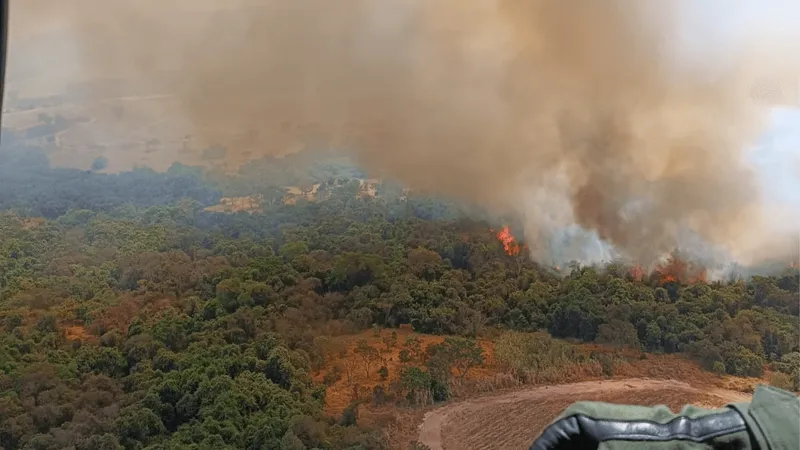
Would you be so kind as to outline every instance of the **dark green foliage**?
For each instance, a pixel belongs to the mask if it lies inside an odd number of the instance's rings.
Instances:
[[[780,361],[773,364],[774,369],[788,376],[788,384],[792,385],[794,390],[800,390],[800,352],[794,352],[783,355]]]
[[[439,361],[449,379],[450,370],[453,369],[457,372],[459,379],[463,381],[466,376],[469,369],[483,363],[483,350],[475,340],[459,337],[446,337],[443,343],[432,346],[427,350],[430,356],[429,363]]]
[[[170,204],[184,198],[190,198],[204,205],[215,204],[221,196],[216,188],[206,185],[202,179],[179,171],[180,166],[166,173],[158,173],[149,169],[140,169],[116,175],[96,173],[108,164],[103,157],[95,159],[90,171],[74,169],[51,169],[44,148],[26,144],[24,140],[9,130],[3,129],[2,142],[0,149],[0,209],[13,209],[33,215],[54,218],[61,216],[72,210],[88,210],[96,212],[116,212],[128,205],[143,207]]]
[[[400,384],[401,388],[405,394],[406,399],[409,403],[423,405],[427,404],[431,399],[431,389],[432,379],[429,372],[416,367],[403,368],[400,374]]]
[[[430,388],[432,400],[435,402],[440,402],[448,400],[450,397],[450,389],[448,383],[437,379],[432,379]]]
[[[410,450],[430,450],[430,447],[415,440],[410,442]]]
[[[400,195],[388,184],[377,189],[386,196],[356,198],[359,182],[342,177],[321,181],[320,201],[283,205],[280,187],[244,173],[232,178],[177,164],[165,174],[142,169],[115,175],[51,168],[41,149],[27,148],[21,137],[7,134],[0,156],[0,210],[0,228],[0,446],[6,450],[28,448],[125,449],[210,448],[384,449],[380,436],[357,425],[357,403],[347,409],[340,423],[322,414],[326,387],[313,382],[312,375],[342,350],[332,348],[332,335],[411,324],[418,331],[448,335],[444,342],[425,351],[414,337],[399,343],[394,333],[376,348],[365,343],[349,356],[359,358],[361,374],[385,376],[389,388],[373,389],[373,399],[423,405],[449,398],[452,387],[484,359],[476,340],[490,326],[515,330],[497,340],[496,356],[522,376],[578,358],[570,347],[542,333],[658,352],[686,352],[712,371],[758,377],[767,363],[786,376],[777,380],[784,384],[799,382],[797,272],[743,282],[660,286],[657,281],[634,281],[622,270],[575,266],[563,279],[527,260],[506,256],[487,224],[459,218],[457,205],[421,197]],[[203,209],[218,199],[222,190],[228,195],[273,194],[262,213],[218,214]],[[382,370],[383,349],[399,347],[403,371],[395,375]],[[351,374],[343,368],[328,371],[324,383],[330,385]],[[301,186],[299,172],[280,175]],[[268,161],[255,165],[278,176]],[[613,360],[602,364],[607,375],[613,375]],[[342,172],[334,166],[319,173]]]
[[[358,414],[359,403],[355,403],[350,405],[344,410],[341,421],[341,425],[346,426],[353,426],[357,424],[357,420]]]

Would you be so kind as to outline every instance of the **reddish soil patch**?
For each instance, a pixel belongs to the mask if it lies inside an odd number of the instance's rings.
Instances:
[[[72,341],[87,341],[91,336],[89,332],[85,328],[81,326],[70,326],[65,328],[65,336],[67,340]]]

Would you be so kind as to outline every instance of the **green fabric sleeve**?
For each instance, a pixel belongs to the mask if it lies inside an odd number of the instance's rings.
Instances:
[[[771,386],[759,385],[754,392],[752,403],[740,403],[729,405],[741,413],[748,425],[748,429],[758,443],[761,449],[778,450],[800,450],[800,399],[794,394]]]
[[[568,408],[544,431],[531,448],[546,450],[576,449],[625,450],[643,449],[662,450],[734,449],[739,450],[800,450],[800,399],[794,394],[772,387],[760,385],[756,388],[751,402],[731,404],[719,409],[707,409],[694,406],[686,406],[678,413],[674,413],[667,407],[662,405],[650,407],[585,401],[575,403]]]
[[[664,405],[650,407],[585,401],[573,404],[562,413],[556,421],[575,416],[580,416],[594,420],[587,423],[597,424],[601,427],[609,423],[618,424],[617,429],[628,430],[610,437],[606,436],[598,443],[598,450],[623,450],[646,449],[658,450],[705,449],[729,449],[748,450],[758,448],[757,443],[745,427],[742,420],[728,407],[716,409],[706,409],[693,406],[686,406],[677,414]],[[658,430],[667,433],[658,438],[653,434],[637,433],[638,424],[645,423],[665,424],[680,422],[692,424],[677,428],[684,431],[689,430],[689,436],[668,432],[669,428],[663,427]],[[701,440],[702,436],[713,434],[715,428],[707,426],[710,422],[695,419],[712,419],[725,416],[737,418],[740,427],[718,428],[719,434]],[[630,428],[625,428],[626,423],[632,424]]]

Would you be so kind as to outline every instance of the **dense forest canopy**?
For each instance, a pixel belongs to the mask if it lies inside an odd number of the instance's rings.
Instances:
[[[322,340],[376,326],[393,329],[408,324],[418,332],[451,336],[430,355],[433,362],[440,354],[460,354],[448,360],[461,375],[482,357],[469,342],[498,330],[545,331],[554,337],[627,346],[651,352],[683,352],[714,372],[760,377],[767,365],[787,373],[796,387],[800,365],[798,318],[800,281],[796,270],[729,283],[675,280],[656,275],[639,277],[618,263],[603,268],[574,265],[565,277],[530,261],[524,252],[507,252],[489,223],[468,219],[455,204],[407,194],[388,183],[379,185],[375,195],[365,195],[358,180],[341,175],[338,168],[319,168],[307,184],[319,183],[314,200],[282,201],[287,181],[260,177],[258,171],[229,177],[177,164],[165,174],[143,169],[117,174],[50,167],[45,150],[8,131],[0,156],[0,390],[0,449],[267,449],[373,449],[387,446],[381,432],[361,427],[352,417],[332,418],[323,413],[326,389],[310,376],[327,359]],[[259,195],[262,209],[252,213],[215,213],[205,209],[228,195]],[[445,399],[433,365],[402,374],[410,393],[420,384]]]

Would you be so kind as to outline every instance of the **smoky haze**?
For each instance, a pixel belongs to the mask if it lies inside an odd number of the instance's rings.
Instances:
[[[682,11],[689,1],[645,2],[638,0],[485,0],[293,0],[231,1],[13,0],[11,65],[23,67],[22,36],[39,27],[57,27],[76,62],[67,73],[49,72],[52,79],[66,74],[77,80],[121,76],[175,95],[172,113],[186,120],[187,130],[207,145],[226,145],[230,166],[269,154],[285,154],[308,146],[349,149],[372,175],[399,180],[413,189],[480,204],[499,214],[518,216],[535,259],[550,263],[591,258],[584,241],[606,241],[623,256],[647,266],[686,241],[686,230],[712,250],[697,256],[714,263],[733,258],[748,265],[770,258],[790,260],[797,257],[797,225],[775,232],[773,219],[796,224],[797,212],[765,203],[758,181],[743,155],[766,125],[766,109],[752,98],[753,80],[776,73],[796,75],[799,39],[767,29],[688,52]],[[557,249],[552,245],[558,230],[576,223],[587,231]]]

